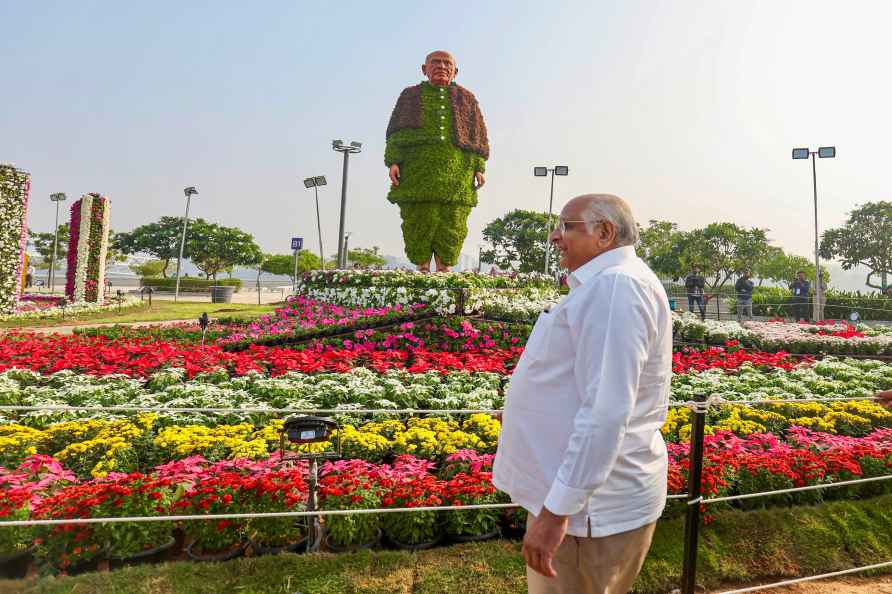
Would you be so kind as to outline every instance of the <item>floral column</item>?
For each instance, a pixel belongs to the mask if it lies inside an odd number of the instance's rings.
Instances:
[[[27,207],[30,190],[30,174],[16,168],[9,164],[0,164],[0,314],[14,314],[22,288],[25,247],[27,236]]]
[[[71,210],[69,246],[68,251],[66,294],[71,301],[103,303],[104,299],[105,275],[105,262],[108,245],[110,203],[108,198],[97,193],[87,193],[71,206]]]

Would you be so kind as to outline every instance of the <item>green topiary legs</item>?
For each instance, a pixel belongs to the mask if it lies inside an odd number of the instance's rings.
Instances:
[[[444,265],[452,266],[457,263],[463,243],[467,235],[467,220],[472,207],[461,205],[432,202],[414,202],[399,205],[402,219],[402,228],[406,255],[413,264],[420,266],[430,263],[432,255],[436,254]]]

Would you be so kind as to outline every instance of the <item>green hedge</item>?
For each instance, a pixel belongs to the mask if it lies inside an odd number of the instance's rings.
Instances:
[[[848,319],[852,311],[857,311],[862,320],[892,320],[892,299],[883,296],[878,293],[867,293],[831,290],[827,292],[823,316],[827,319]],[[779,288],[760,288],[753,294],[753,315],[771,317],[775,316],[792,317],[790,302],[792,296],[790,290]],[[732,300],[728,302],[732,313],[736,313],[736,303]]]
[[[242,287],[242,281],[236,278],[228,279],[218,279],[216,282],[209,279],[187,277],[180,280],[180,290],[190,292],[209,292],[211,286],[232,286],[236,288],[236,291]],[[141,278],[140,283],[142,287],[150,287],[155,290],[170,291],[175,291],[176,282],[176,278]]]

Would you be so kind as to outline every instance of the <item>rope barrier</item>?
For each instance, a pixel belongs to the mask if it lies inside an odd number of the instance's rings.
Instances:
[[[430,414],[501,414],[505,409],[338,409],[264,408],[188,407],[115,406],[69,405],[0,405],[0,411],[21,412],[143,412],[170,413],[271,414],[401,414],[409,415]],[[710,406],[724,405],[746,405],[815,402],[860,401],[878,400],[875,396],[783,399],[729,400],[716,394],[709,397],[705,402],[668,400],[667,407],[686,407],[696,412],[706,412]]]
[[[170,521],[216,520],[231,519],[270,518],[318,516],[341,516],[345,515],[437,511],[450,511],[521,508],[517,503],[503,503],[501,504],[480,504],[453,506],[430,506],[399,508],[383,508],[340,510],[328,510],[281,512],[253,512],[222,514],[194,514],[155,516],[132,516],[93,518],[79,518],[32,520],[0,521],[0,528],[9,527],[44,526],[79,524],[119,523],[131,522],[136,523]],[[677,495],[667,495],[667,499],[678,499],[687,497],[686,493]]]
[[[733,501],[763,497],[791,493],[795,493],[858,484],[883,481],[892,479],[892,474],[883,476],[860,479],[800,487],[763,492],[730,496],[702,499],[698,502],[703,504]],[[692,500],[688,504],[692,504],[696,501]]]
[[[890,561],[861,567],[800,578],[792,579],[774,583],[720,592],[719,594],[741,594],[790,585],[827,578],[857,573],[861,572],[885,567],[892,566],[892,561]]]

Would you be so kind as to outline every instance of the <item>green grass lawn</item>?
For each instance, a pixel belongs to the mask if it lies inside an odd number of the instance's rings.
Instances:
[[[0,328],[17,328],[85,325],[112,323],[152,322],[158,321],[188,319],[196,319],[204,312],[213,317],[235,317],[252,318],[275,310],[276,304],[217,304],[205,302],[176,302],[164,300],[155,300],[151,307],[147,305],[124,309],[120,313],[113,307],[106,311],[63,318],[57,318],[46,320],[12,320],[0,323]]]
[[[220,563],[177,562],[68,577],[21,581],[0,581],[0,593],[21,592],[55,594],[67,593],[150,594],[260,593],[303,594],[511,594],[525,592],[525,570],[518,542],[500,540],[443,547],[417,553],[397,551],[366,551],[342,555],[323,554],[249,558]],[[738,584],[768,583],[794,576],[806,576],[892,560],[892,495],[862,501],[843,501],[819,505],[745,512],[736,510],[717,512],[713,521],[702,529],[698,584],[711,589]],[[682,517],[659,523],[652,547],[634,591],[643,594],[665,593],[678,586],[682,565]]]

